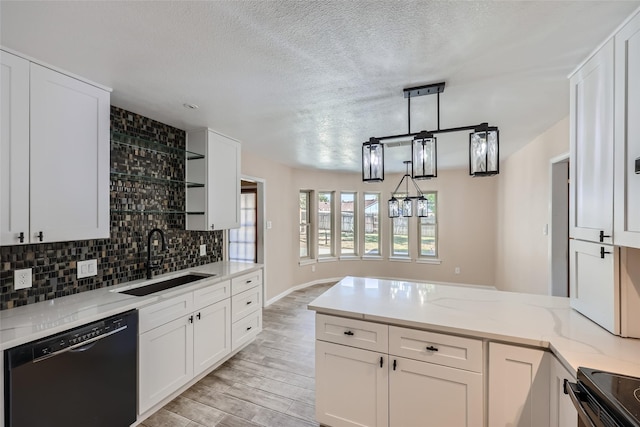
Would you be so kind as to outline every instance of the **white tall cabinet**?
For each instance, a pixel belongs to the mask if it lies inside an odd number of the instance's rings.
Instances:
[[[2,138],[0,145],[0,245],[10,245],[109,237],[109,135],[110,93],[107,89],[59,72],[4,51],[0,51],[2,62]]]
[[[615,196],[615,243],[619,245],[640,248],[640,119],[640,52],[640,15],[636,15],[615,35],[615,154],[615,179],[616,183]]]
[[[240,227],[240,207],[241,185],[240,181],[241,167],[241,147],[239,142],[221,134],[209,129],[201,129],[188,132],[187,137],[187,150],[191,153],[200,154],[196,158],[190,159],[191,154],[187,154],[187,182],[205,182],[204,186],[187,187],[186,204],[187,213],[186,229],[191,230],[210,231],[236,228]]]
[[[612,244],[613,226],[613,177],[614,157],[613,124],[614,70],[613,65],[614,43],[611,39],[570,78],[570,221],[570,234],[574,239]]]

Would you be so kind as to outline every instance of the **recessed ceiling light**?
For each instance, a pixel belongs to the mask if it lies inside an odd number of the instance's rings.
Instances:
[[[185,103],[183,104],[184,108],[188,109],[195,110],[199,109],[199,106],[195,104],[187,103]]]

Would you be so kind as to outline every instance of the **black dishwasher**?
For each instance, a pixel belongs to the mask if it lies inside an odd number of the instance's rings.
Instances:
[[[5,351],[5,426],[10,427],[68,427],[81,426],[104,427],[127,427],[136,421],[137,397],[137,347],[138,315],[136,309],[117,315]]]

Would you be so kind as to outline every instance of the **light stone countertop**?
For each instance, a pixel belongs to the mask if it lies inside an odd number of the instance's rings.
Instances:
[[[578,367],[582,366],[640,377],[640,339],[616,337],[570,307],[568,298],[480,289],[469,286],[441,285],[369,278],[347,277],[334,286],[309,304],[308,308],[319,313],[330,314],[414,328],[481,338],[493,341],[538,347],[551,350],[565,366],[575,374]]]
[[[218,262],[157,276],[149,280],[144,279],[76,294],[28,305],[0,311],[0,351],[52,335],[123,312],[134,309],[204,287],[261,268],[261,264],[233,262]],[[190,273],[196,273],[215,276],[141,297],[127,295],[118,292]]]

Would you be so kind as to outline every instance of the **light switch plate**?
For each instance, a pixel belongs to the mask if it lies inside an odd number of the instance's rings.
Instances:
[[[24,289],[32,287],[32,271],[31,267],[26,269],[16,270],[14,272],[14,290]]]
[[[206,256],[206,244],[202,244],[201,246],[200,244],[200,256]]]
[[[97,275],[97,259],[91,259],[93,260],[79,261],[77,263],[77,277],[78,279],[95,276]]]

